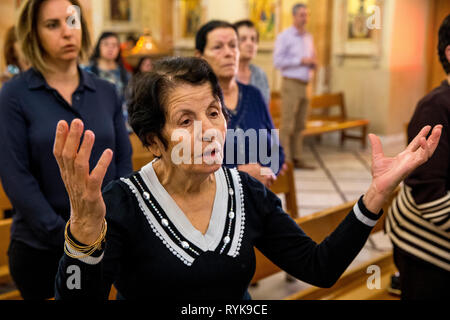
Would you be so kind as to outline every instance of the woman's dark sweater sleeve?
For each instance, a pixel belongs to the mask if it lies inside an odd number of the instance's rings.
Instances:
[[[56,278],[56,299],[65,300],[107,300],[112,285],[120,272],[121,264],[126,249],[129,244],[129,227],[131,223],[129,218],[134,204],[132,199],[128,192],[123,188],[119,182],[115,181],[106,186],[103,192],[103,195],[107,210],[106,221],[107,219],[107,228],[106,241],[104,245],[104,250],[100,250],[94,253],[92,261],[89,264],[78,259],[72,258],[65,254],[61,258]],[[78,280],[79,286],[76,286]],[[79,275],[79,279],[75,278]]]
[[[306,235],[291,217],[283,211],[281,203],[278,197],[253,178],[244,173],[240,173],[243,178],[243,184],[248,204],[256,209],[262,231],[255,245],[264,255],[281,268],[298,279],[319,287],[329,287],[334,284],[361,250],[365,243],[372,229],[380,215],[375,215],[366,209],[361,198],[355,206],[337,228],[325,239],[319,244],[315,243],[310,237]]]

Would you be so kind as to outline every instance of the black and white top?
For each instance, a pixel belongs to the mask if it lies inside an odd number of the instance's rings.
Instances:
[[[442,123],[443,129],[439,143],[432,157],[424,164],[415,169],[405,180],[405,184],[390,208],[386,220],[386,230],[395,246],[404,252],[428,263],[450,272],[450,85],[446,79],[442,84],[427,95],[419,102],[408,126],[408,142],[412,140],[425,125],[435,126]]]
[[[223,167],[215,173],[216,191],[211,219],[205,235],[195,229],[182,211],[160,183],[150,163],[134,174],[109,184],[103,192],[107,211],[108,229],[104,251],[88,258],[74,259],[66,255],[62,257],[57,276],[56,286],[58,299],[107,299],[112,282],[125,299],[151,298],[156,299],[242,299],[255,271],[254,246],[280,267],[294,276],[313,285],[325,287],[331,286],[340,276],[362,248],[379,216],[368,211],[361,199],[336,230],[320,244],[314,243],[282,209],[280,199],[260,183],[245,173]],[[80,268],[81,286],[68,288],[67,283],[73,272],[73,264]]]
[[[417,204],[412,195],[412,188],[404,184],[402,188],[389,209],[386,221],[386,230],[393,243],[409,254],[419,258],[440,268],[445,270],[450,271],[450,224],[448,218],[450,214],[450,191],[446,196],[431,202],[421,204]]]
[[[127,184],[131,191],[135,196],[141,210],[145,216],[152,230],[169,250],[173,254],[189,267],[201,253],[210,251],[235,257],[238,255],[243,235],[245,223],[245,211],[242,193],[242,188],[237,189],[236,196],[234,186],[241,185],[239,176],[236,171],[224,170],[219,170],[215,173],[216,191],[212,213],[208,228],[204,235],[194,227],[173,199],[160,183],[151,163],[141,169],[140,174],[134,175],[130,178],[122,178],[121,181]]]

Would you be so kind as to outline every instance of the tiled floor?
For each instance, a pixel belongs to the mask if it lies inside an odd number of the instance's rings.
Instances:
[[[315,170],[295,170],[295,178],[299,215],[303,216],[351,201],[357,200],[369,187],[371,180],[370,166],[371,162],[371,152],[369,142],[367,149],[363,150],[359,142],[355,141],[346,141],[345,147],[340,147],[338,134],[327,134],[319,145],[314,139],[305,140],[305,161],[317,167]],[[249,289],[252,299],[282,299],[292,294],[309,287],[309,285],[300,281],[286,282],[286,273],[280,272],[259,282],[257,286]],[[379,254],[392,248],[390,241],[387,236],[380,232],[371,236],[363,249],[352,263],[351,268],[370,259],[376,258]],[[386,156],[393,156],[404,149],[403,137],[396,136],[382,139],[383,149]]]

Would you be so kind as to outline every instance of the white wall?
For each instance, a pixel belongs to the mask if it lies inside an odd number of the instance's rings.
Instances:
[[[207,9],[207,20],[211,20],[216,19],[221,20],[225,20],[233,23],[239,20],[248,18],[247,1],[243,0],[203,0],[203,4]]]
[[[381,49],[379,59],[368,57],[349,57],[341,60],[336,56],[339,50],[339,4],[344,0],[335,0],[334,14],[333,51],[331,69],[331,92],[344,91],[349,116],[368,118],[371,122],[369,131],[380,134],[391,134],[402,133],[404,129],[404,124],[408,121],[417,102],[425,93],[426,72],[424,55],[425,51],[426,23],[429,4],[427,0],[385,0],[382,13],[381,36]]]

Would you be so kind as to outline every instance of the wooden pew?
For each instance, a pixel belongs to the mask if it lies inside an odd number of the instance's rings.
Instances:
[[[10,230],[12,222],[12,218],[0,220],[0,282],[5,282],[10,280],[7,251],[9,246],[10,240]]]
[[[269,107],[269,111],[271,115],[275,128],[280,128],[281,118],[281,96],[280,92],[279,92],[273,91],[275,92],[271,92],[271,98]]]
[[[366,145],[367,127],[370,120],[359,118],[350,118],[347,114],[343,93],[337,93],[333,94],[326,94],[312,97],[310,103],[310,113],[307,121],[305,130],[302,132],[302,136],[314,136],[319,137],[323,134],[330,132],[341,131],[341,145],[344,145],[346,139],[356,139],[361,141],[363,149]],[[275,127],[279,129],[281,122],[281,96],[279,92],[272,92],[270,106],[270,111]],[[347,133],[347,129],[353,129],[356,128],[361,128],[361,135],[354,135]],[[329,113],[335,108],[338,112],[335,114]]]
[[[289,296],[284,299],[289,300],[399,300],[399,297],[389,294],[388,290],[391,275],[397,271],[393,259],[392,251],[382,253],[379,257],[372,259],[355,268],[348,270],[344,273],[333,287],[329,288],[325,288],[311,287]],[[368,267],[375,265],[380,268],[380,288],[369,289],[367,286],[367,279],[372,275],[367,273]]]
[[[12,205],[10,201],[6,195],[0,182],[0,219],[3,219],[5,216],[5,211],[8,210],[12,209]]]
[[[110,294],[109,292],[108,300],[116,300],[117,292],[118,292],[114,285],[114,283],[111,287]]]
[[[296,196],[296,192],[294,170],[294,165],[290,162],[286,162],[288,168],[284,175],[278,176],[276,181],[269,189],[276,194],[284,194],[286,202],[286,212],[293,218],[298,218],[298,209]]]
[[[5,284],[12,284],[12,279],[9,271],[7,251],[9,246],[10,240],[10,230],[12,222],[11,218],[5,219],[0,220],[0,283]],[[12,300],[21,299],[20,293],[17,289],[12,291],[0,294],[0,300]]]
[[[132,155],[132,160],[133,170],[136,171],[140,170],[142,167],[154,159],[154,155],[146,148],[142,145],[142,143],[138,137],[135,133],[131,133],[129,136],[132,147],[133,152]]]
[[[312,97],[310,104],[310,114],[305,129],[302,133],[303,136],[317,136],[325,133],[337,131],[341,131],[341,145],[344,145],[346,139],[353,139],[360,140],[363,148],[366,147],[367,128],[370,120],[359,118],[348,118],[343,92],[338,93],[326,94]],[[353,128],[361,128],[361,135],[356,135],[348,134],[346,131]],[[330,110],[334,108],[339,112],[336,115],[330,114]]]
[[[334,230],[350,211],[354,205],[356,201],[353,201],[306,216],[295,219],[295,220],[302,230],[316,242],[319,243],[329,235]],[[251,283],[255,283],[282,270],[274,264],[258,250],[255,247],[256,263],[256,268],[254,276]],[[399,189],[397,189],[391,196],[389,200],[383,208],[384,212],[383,216],[379,220],[375,227],[373,228],[372,233],[380,231],[384,229],[384,220],[388,209]]]

